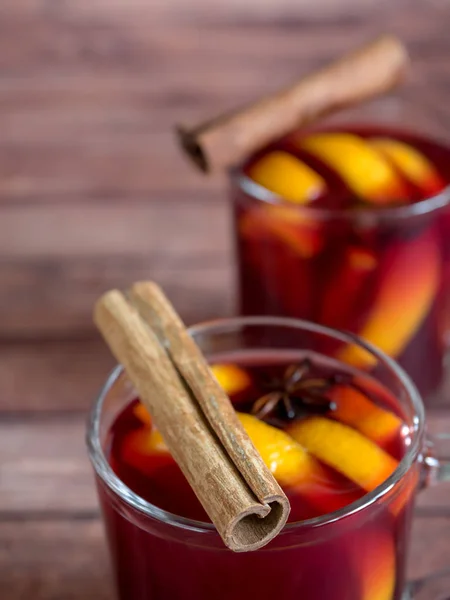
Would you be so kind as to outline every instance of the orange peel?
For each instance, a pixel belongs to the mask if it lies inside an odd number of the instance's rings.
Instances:
[[[232,363],[218,363],[212,365],[210,367],[218,382],[227,395],[231,396],[239,393],[248,388],[251,384],[251,377],[245,370]]]
[[[365,394],[351,386],[342,384],[333,386],[327,393],[327,397],[334,402],[336,408],[331,415],[339,421],[356,429],[368,438],[380,444],[383,444],[393,439],[399,432],[403,424],[403,420],[392,412],[378,405],[369,399]]]
[[[396,555],[394,537],[393,532],[386,530],[374,528],[370,530],[362,530],[364,544],[361,548],[358,544],[356,554],[354,558],[354,562],[355,570],[361,575],[361,600],[393,600],[396,582]]]
[[[323,178],[306,164],[294,156],[286,152],[277,150],[267,153],[254,163],[248,170],[248,174],[255,182],[283,198],[283,199],[294,203],[303,204],[312,200],[324,193],[326,188],[326,184]]]
[[[335,272],[331,274],[327,286],[327,293],[323,295],[319,321],[329,326],[339,328],[347,328],[355,311],[355,306],[361,307],[361,296],[367,285],[371,283],[373,276],[378,265],[378,258],[372,250],[357,246],[347,247]]]
[[[439,192],[445,187],[445,183],[438,171],[427,157],[421,152],[409,144],[399,140],[385,137],[370,138],[371,145],[386,157],[405,178],[410,181],[423,192],[425,196],[430,196]]]
[[[148,427],[152,427],[152,421],[150,413],[142,402],[138,401],[133,408],[133,413],[142,423]]]
[[[389,508],[394,517],[398,516],[409,503],[412,509],[411,502],[416,492],[420,482],[420,470],[417,466],[410,469],[410,470],[393,489],[390,497],[388,497],[387,502],[389,502]]]
[[[280,484],[287,486],[295,485],[309,477],[315,469],[321,469],[317,461],[300,446],[295,440],[282,430],[274,427],[249,414],[237,413],[238,418],[266,465]],[[130,433],[125,441],[126,456],[133,459],[136,455],[145,456],[169,452],[160,433],[154,428],[143,427]],[[144,415],[145,406],[141,404],[143,410],[139,408],[139,413]]]
[[[383,277],[366,322],[358,333],[363,338],[392,357],[399,356],[426,317],[434,300],[440,284],[441,258],[437,242],[431,232],[426,232],[419,237],[401,245],[392,252],[386,264],[381,266]],[[343,362],[357,366],[369,366],[376,360],[370,353],[355,345],[343,349],[338,356]]]
[[[161,435],[157,430],[150,430],[147,426],[130,431],[123,440],[121,450],[121,455],[124,462],[136,469],[144,473],[150,474],[153,470],[161,465],[161,461],[165,464],[173,462],[173,458],[169,452]],[[149,460],[149,457],[159,458],[156,460]]]
[[[323,241],[320,229],[320,223],[302,210],[295,207],[268,204],[260,206],[246,212],[241,218],[238,226],[241,235],[245,238],[263,242],[272,239],[282,243],[298,257],[305,258],[310,258],[314,256],[322,249]]]
[[[388,204],[394,201],[407,201],[408,195],[404,183],[391,163],[367,141],[353,133],[329,132],[311,134],[298,141],[300,148],[320,159],[340,176],[351,191],[361,198],[380,204]]]
[[[238,412],[238,418],[266,465],[280,484],[286,486],[295,485],[311,477],[316,469],[320,467],[315,459],[287,433],[266,423],[251,415]]]
[[[311,417],[303,421],[299,421],[288,428],[287,432],[302,446],[315,457],[342,474],[366,491],[372,491],[387,479],[397,467],[398,461],[391,456],[372,441],[365,437],[361,433],[342,423],[323,417]]]

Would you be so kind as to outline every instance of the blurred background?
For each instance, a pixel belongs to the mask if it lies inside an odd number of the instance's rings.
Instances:
[[[2,383],[2,407],[9,410],[86,408],[112,361],[93,330],[90,311],[95,298],[108,287],[123,286],[135,279],[153,278],[163,285],[188,323],[232,313],[234,300],[233,259],[224,178],[200,176],[181,156],[171,131],[175,122],[191,122],[270,92],[383,31],[398,33],[408,44],[414,59],[414,73],[409,83],[393,98],[382,101],[382,114],[442,135],[448,131],[450,112],[447,96],[450,84],[449,50],[450,4],[443,0],[339,0],[320,0],[314,3],[297,0],[232,0],[215,3],[199,0],[1,0],[0,15],[0,376]],[[377,103],[372,113],[381,114]]]
[[[445,138],[450,138],[450,1],[444,0],[102,0],[0,0],[0,596],[6,600],[85,600],[110,598],[104,540],[89,466],[84,447],[85,413],[113,361],[91,322],[92,303],[103,290],[148,277],[161,283],[188,324],[234,312],[233,256],[225,177],[203,177],[180,154],[171,131],[175,122],[193,122],[270,92],[383,32],[397,33],[409,44],[415,69],[407,85],[390,97],[361,108],[361,115],[397,121]],[[450,520],[437,517],[416,520],[422,545],[412,549],[416,576],[440,566],[447,556]]]

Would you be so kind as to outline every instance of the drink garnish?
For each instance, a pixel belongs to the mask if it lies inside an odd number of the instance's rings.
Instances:
[[[374,442],[370,440],[358,431],[335,420],[320,416],[314,416],[294,423],[287,429],[287,433],[322,462],[341,473],[357,484],[363,489],[370,492],[388,479],[398,466],[398,461]]]
[[[405,47],[396,37],[385,35],[315,72],[309,74],[290,87],[245,107],[205,121],[195,126],[181,126],[176,129],[182,148],[197,167],[204,172],[215,171],[231,167],[266,145],[297,127],[302,126],[332,112],[384,93],[396,86],[403,78],[408,62],[408,57]]]
[[[265,545],[279,533],[287,521],[290,509],[289,501],[251,441],[240,422],[229,399],[212,373],[205,358],[161,289],[151,281],[134,284],[127,296],[114,289],[103,295],[96,304],[94,315],[95,321],[115,357],[122,363],[142,402],[149,412],[160,437],[150,442],[151,449],[163,450],[165,444],[185,476],[227,546],[234,551],[246,551],[255,550]],[[138,438],[135,445],[139,453],[144,440]]]
[[[268,392],[254,402],[250,413],[258,418],[275,424],[279,422],[284,423],[310,415],[325,414],[334,410],[336,404],[325,393],[336,383],[337,376],[333,375],[320,377],[312,373],[312,362],[308,359],[304,359],[300,364],[288,366],[282,377],[267,378],[259,380],[257,384]],[[342,379],[342,375],[338,376]]]

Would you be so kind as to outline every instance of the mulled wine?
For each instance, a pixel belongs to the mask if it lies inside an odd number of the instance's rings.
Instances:
[[[398,600],[404,585],[403,564],[418,470],[412,469],[400,485],[395,485],[391,493],[364,510],[358,509],[364,497],[378,488],[396,469],[410,443],[410,431],[400,405],[388,389],[367,375],[313,353],[266,350],[233,352],[213,357],[212,367],[218,381],[229,395],[244,427],[263,459],[283,488],[291,503],[290,523],[302,524],[297,540],[284,547],[276,538],[267,547],[255,552],[235,554],[219,543],[215,548],[203,547],[201,540],[186,552],[190,532],[182,541],[140,528],[126,519],[112,502],[108,491],[100,485],[100,496],[113,556],[121,600],[211,600],[274,600]],[[136,398],[127,404],[111,424],[105,445],[110,465],[123,484],[142,499],[163,510],[200,525],[209,519],[168,450],[144,405]],[[319,521],[324,515],[335,515],[324,528]],[[341,519],[338,510],[356,508]]]
[[[294,132],[253,156],[233,176],[233,185],[241,312],[246,315],[258,314],[291,316],[354,332],[397,360],[413,378],[423,395],[428,396],[437,389],[443,375],[443,359],[448,340],[448,309],[450,305],[450,256],[448,238],[450,231],[449,184],[450,176],[450,148],[428,139],[391,129],[378,127],[348,127],[339,129],[305,130]],[[359,368],[371,367],[355,355],[348,358]]]

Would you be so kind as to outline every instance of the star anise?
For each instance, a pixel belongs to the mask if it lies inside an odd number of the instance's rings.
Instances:
[[[305,359],[300,364],[288,366],[282,377],[260,382],[261,387],[268,392],[253,403],[251,413],[260,419],[265,420],[275,425],[283,425],[287,421],[291,421],[314,414],[325,414],[335,409],[334,403],[326,396],[326,392],[337,382],[335,376],[318,376],[313,373],[311,360]]]

